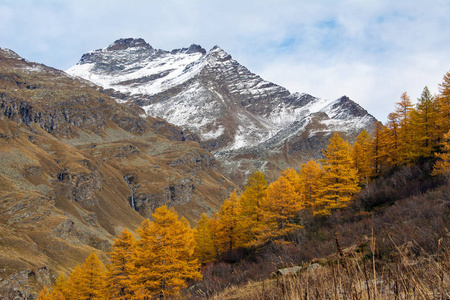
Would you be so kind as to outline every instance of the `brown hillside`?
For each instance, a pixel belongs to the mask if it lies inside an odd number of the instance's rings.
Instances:
[[[223,176],[213,156],[198,145],[196,136],[160,119],[139,117],[141,108],[134,106],[126,106],[101,93],[89,83],[72,78],[61,71],[24,60],[12,51],[0,49],[0,264],[0,293],[7,299],[14,296],[27,297],[54,278],[60,271],[66,272],[85,259],[91,252],[109,249],[113,236],[127,227],[134,230],[144,217],[149,217],[155,208],[165,204],[172,206],[192,223],[204,212],[210,212],[218,208],[223,200],[235,186]],[[136,210],[131,207],[131,187],[133,190]]]

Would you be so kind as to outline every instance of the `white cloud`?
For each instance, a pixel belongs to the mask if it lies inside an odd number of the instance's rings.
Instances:
[[[234,58],[254,72],[293,91],[307,92],[319,97],[336,98],[345,94],[357,101],[377,117],[384,120],[403,91],[408,91],[413,99],[417,98],[426,84],[434,92],[443,75],[450,69],[448,57],[450,50],[450,2],[446,0],[370,1],[348,0],[318,0],[314,1],[284,0],[247,0],[210,1],[204,0],[175,1],[143,0],[117,1],[106,0],[24,1],[0,0],[0,47],[9,47],[26,58],[64,69],[76,63],[84,52],[106,46],[121,37],[142,37],[154,47],[170,50],[197,43],[208,49],[217,44],[230,53]]]

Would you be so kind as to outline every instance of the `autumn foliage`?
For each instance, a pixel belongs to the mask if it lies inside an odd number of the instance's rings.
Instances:
[[[137,247],[134,235],[126,229],[125,229],[115,241],[113,245],[112,250],[109,254],[109,264],[107,264],[107,274],[106,285],[109,296],[119,298],[130,299],[134,293],[132,286],[133,281],[132,277],[136,270],[135,263],[136,247]]]
[[[194,234],[185,218],[179,219],[175,211],[164,206],[156,209],[153,215],[154,221],[144,220],[138,231],[138,240],[126,228],[115,240],[111,252],[107,253],[108,257],[108,262],[105,267],[95,253],[91,254],[82,265],[77,266],[71,273],[67,280],[61,275],[50,290],[46,287],[40,292],[39,300],[52,300],[124,299],[152,299],[156,297],[166,298],[171,295],[179,295],[181,289],[185,288],[187,279],[201,279],[197,259],[193,258],[194,244]]]
[[[135,257],[135,265],[136,271],[132,274],[133,282],[132,284],[141,296],[148,297],[155,295],[159,295],[164,298],[167,295],[177,295],[180,291],[180,289],[185,288],[187,279],[200,279],[199,266],[196,259],[192,258],[194,247],[194,235],[186,219],[184,218],[178,219],[176,212],[172,209],[170,210],[165,206],[155,209],[152,222],[146,220],[138,230],[140,238],[138,242],[138,246]]]
[[[260,245],[270,241],[283,241],[289,234],[302,227],[301,212],[307,212],[314,216],[329,216],[336,210],[346,207],[358,191],[373,179],[394,167],[413,164],[420,159],[438,157],[433,175],[443,175],[449,177],[450,171],[449,145],[450,133],[450,72],[444,76],[444,80],[440,87],[440,95],[432,96],[426,86],[415,106],[406,92],[402,94],[395,107],[395,111],[389,114],[386,126],[377,121],[371,134],[364,130],[358,136],[352,146],[336,133],[331,137],[327,148],[323,150],[323,158],[318,162],[311,160],[303,164],[300,170],[287,169],[280,173],[280,177],[269,185],[260,170],[250,176],[242,194],[238,196],[235,191],[218,212],[208,220],[202,217],[202,226],[208,222],[209,233],[196,237],[198,243],[211,239],[214,250],[208,250],[209,253],[215,253],[218,257],[239,247],[250,247]],[[200,250],[196,251],[201,262],[205,263],[211,260],[211,255],[202,260]]]
[[[336,133],[331,139],[327,149],[323,150],[324,157],[321,161],[324,174],[322,178],[321,188],[319,190],[319,196],[317,200],[314,204],[315,209],[314,214],[321,215],[329,215],[333,209],[345,207],[351,199],[351,197],[359,191],[358,182],[358,169],[355,167],[350,155],[350,145]]]
[[[42,290],[38,299],[152,299],[156,297],[179,296],[181,291],[187,287],[187,281],[201,279],[200,264],[206,264],[221,258],[237,249],[252,248],[271,243],[280,245],[288,242],[290,236],[303,228],[302,217],[308,214],[310,218],[324,218],[349,205],[355,195],[374,178],[395,167],[412,165],[419,160],[435,158],[436,162],[433,174],[450,180],[450,72],[445,75],[438,95],[432,95],[426,86],[415,107],[406,92],[402,94],[393,112],[388,116],[386,124],[376,123],[371,134],[363,130],[352,145],[335,133],[330,139],[327,148],[323,150],[323,158],[318,161],[312,160],[302,164],[300,170],[288,169],[281,172],[279,178],[269,184],[262,172],[258,171],[250,176],[241,194],[235,191],[224,202],[220,209],[210,217],[202,215],[195,229],[191,230],[186,218],[179,219],[175,211],[164,206],[156,209],[153,215],[153,221],[145,220],[137,230],[137,237],[126,229],[116,239],[108,256],[106,268],[95,254],[90,255],[82,265],[76,267],[66,279],[62,274],[53,286]]]
[[[198,225],[196,237],[197,244],[205,246],[197,247],[194,255],[203,263],[211,261],[212,252],[218,258],[239,248],[255,247],[270,242],[286,243],[288,236],[303,227],[300,213],[306,211],[314,215],[329,215],[334,210],[345,207],[354,195],[359,190],[358,179],[363,178],[365,182],[369,176],[369,170],[368,163],[370,147],[370,137],[365,136],[360,140],[363,148],[357,157],[361,160],[359,170],[352,161],[351,146],[336,133],[330,140],[328,148],[324,150],[324,158],[319,165],[315,160],[308,161],[299,171],[289,168],[280,173],[280,177],[269,185],[262,172],[258,171],[250,176],[240,196],[234,191],[224,203],[218,212],[209,219],[203,216]],[[358,170],[362,176],[358,177]]]

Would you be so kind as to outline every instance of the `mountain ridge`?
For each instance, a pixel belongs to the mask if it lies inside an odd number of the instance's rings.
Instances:
[[[263,79],[240,64],[218,45],[207,51],[195,44],[186,49],[195,48],[195,51],[181,50],[164,51],[142,46],[137,48],[117,49],[116,44],[130,43],[147,44],[141,39],[120,39],[105,48],[89,52],[92,58],[88,61],[82,60],[76,65],[66,70],[69,74],[90,80],[116,97],[119,102],[134,103],[142,107],[148,115],[160,117],[180,127],[187,128],[199,135],[204,148],[212,152],[225,166],[242,164],[235,154],[262,145],[272,145],[267,151],[273,154],[264,158],[267,163],[275,163],[274,170],[278,171],[288,166],[297,168],[321,148],[295,153],[291,160],[274,158],[283,152],[284,144],[310,143],[309,138],[320,139],[319,144],[323,146],[333,132],[338,132],[351,141],[364,129],[371,131],[376,121],[367,111],[346,96],[333,100],[322,99],[303,93],[291,93],[283,87]],[[244,165],[250,172],[256,170],[261,164],[256,156],[254,161]],[[226,168],[226,173],[234,178],[231,171],[234,167]],[[235,178],[238,183],[246,177],[242,174]],[[305,125],[302,131],[298,126],[299,122]],[[305,147],[291,147],[299,150]],[[288,160],[300,162],[292,164]]]

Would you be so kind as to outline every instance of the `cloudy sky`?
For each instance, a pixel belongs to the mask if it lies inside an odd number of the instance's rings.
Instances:
[[[413,100],[419,97],[424,87],[428,86],[432,93],[438,92],[437,86],[446,72],[450,71],[450,0],[444,0],[280,0],[276,1],[218,0],[43,0],[0,0],[0,47],[12,49],[24,58],[64,70],[77,63],[83,53],[108,46],[118,38],[129,37],[142,37],[155,48],[169,50],[188,46],[193,43],[199,44],[208,50],[218,44],[239,62],[264,78],[287,88],[292,92],[305,92],[317,97],[333,99],[346,95],[360,104],[381,121],[385,121],[388,113],[392,111],[402,92],[407,91]]]

